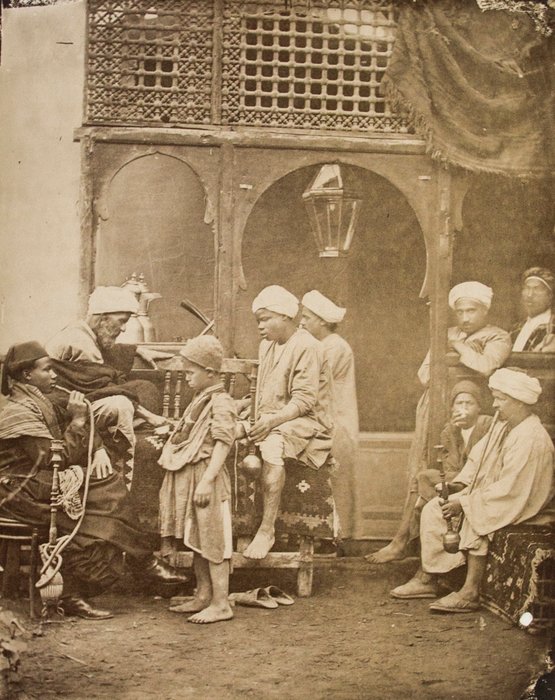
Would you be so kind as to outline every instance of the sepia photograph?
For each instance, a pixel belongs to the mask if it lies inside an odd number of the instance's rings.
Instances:
[[[15,700],[246,700],[554,700],[555,691],[555,0],[0,0],[0,699]]]

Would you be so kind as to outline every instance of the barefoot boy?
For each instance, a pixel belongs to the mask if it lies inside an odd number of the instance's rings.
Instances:
[[[164,447],[160,460],[161,466],[167,470],[160,492],[161,537],[179,539],[194,552],[193,565],[197,583],[196,593],[191,601],[171,608],[175,612],[195,614],[188,618],[190,622],[204,624],[230,619],[233,615],[228,600],[228,590],[232,541],[230,501],[231,493],[229,476],[224,463],[235,437],[236,413],[233,400],[225,391],[219,375],[223,358],[223,348],[215,337],[202,336],[190,340],[182,351],[186,381],[196,393]]]

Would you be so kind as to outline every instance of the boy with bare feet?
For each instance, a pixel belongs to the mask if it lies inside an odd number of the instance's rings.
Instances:
[[[233,399],[225,392],[220,376],[224,349],[215,337],[201,336],[189,341],[181,352],[184,359],[185,380],[196,393],[163,449],[160,462],[166,473],[160,492],[160,509],[161,533],[166,550],[179,539],[194,552],[193,566],[197,584],[196,593],[190,601],[169,608],[174,612],[193,613],[188,619],[192,623],[205,624],[231,619],[233,615],[228,599],[230,564],[232,553],[232,536],[230,503],[231,491],[229,475],[225,466],[225,460],[235,438],[237,416]]]

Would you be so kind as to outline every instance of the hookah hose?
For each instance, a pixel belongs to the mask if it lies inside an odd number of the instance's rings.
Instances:
[[[76,524],[71,533],[58,537],[54,546],[50,548],[40,571],[40,578],[36,585],[38,589],[46,586],[58,572],[62,563],[61,553],[70,543],[76,535],[84,518],[87,498],[89,489],[92,463],[92,453],[94,441],[94,417],[91,403],[85,399],[88,408],[89,416],[89,430],[87,454],[87,468],[85,478],[85,486],[82,499],[82,512]],[[69,394],[70,392],[64,387],[57,386],[55,387]]]

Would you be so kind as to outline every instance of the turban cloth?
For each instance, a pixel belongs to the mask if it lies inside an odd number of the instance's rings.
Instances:
[[[471,299],[483,304],[486,308],[490,308],[493,295],[493,290],[489,287],[477,281],[469,281],[454,286],[449,293],[448,303],[453,310],[458,300],[465,298]]]
[[[252,310],[254,314],[261,309],[266,309],[275,313],[284,315],[293,319],[298,314],[299,303],[296,297],[286,289],[278,285],[272,285],[263,289],[254,300],[252,304]]]
[[[542,391],[541,386],[537,378],[531,377],[524,372],[507,368],[502,368],[493,373],[489,380],[489,385],[490,389],[499,391],[517,400],[529,405],[532,405],[536,403]]]
[[[539,281],[542,283],[553,293],[555,286],[555,277],[551,271],[545,268],[539,267],[533,267],[525,271],[522,276],[522,283],[524,284],[529,279],[534,279]]]
[[[342,321],[346,313],[346,309],[338,306],[329,299],[316,290],[312,290],[304,295],[302,299],[302,305],[327,323],[336,324]]]
[[[206,369],[211,369],[218,372],[221,370],[224,352],[220,342],[215,336],[199,336],[189,340],[180,352],[185,359]]]
[[[127,289],[115,286],[100,286],[93,291],[89,298],[88,315],[94,315],[114,313],[137,313],[139,307],[138,302],[134,294]]]
[[[8,395],[9,391],[8,377],[20,370],[30,366],[39,359],[49,356],[47,352],[36,340],[10,346],[5,356],[1,382],[1,390],[4,395]]]
[[[451,405],[459,394],[466,393],[472,396],[481,407],[483,398],[482,393],[477,384],[469,380],[462,380],[454,385],[450,395]]]

